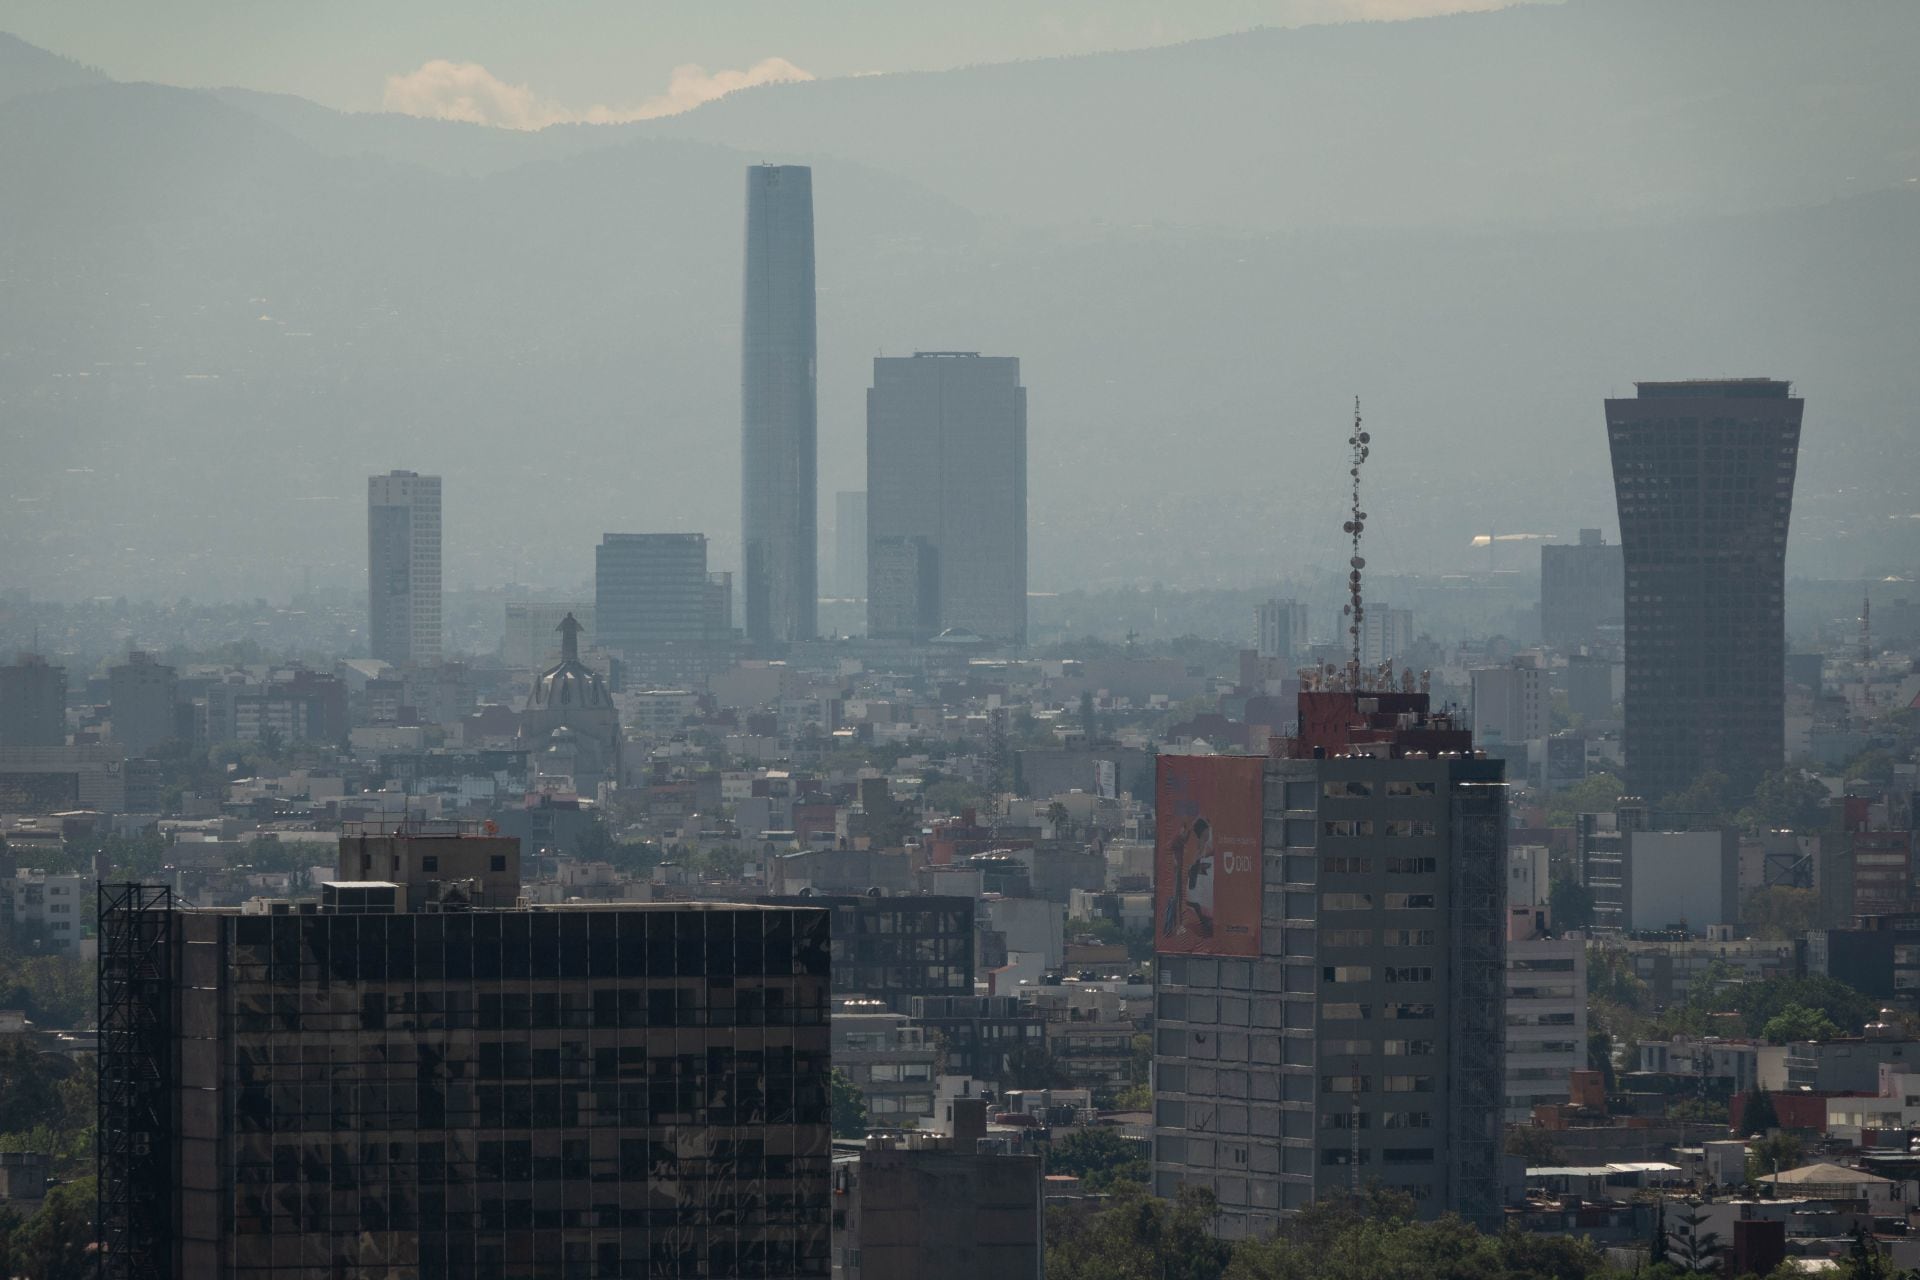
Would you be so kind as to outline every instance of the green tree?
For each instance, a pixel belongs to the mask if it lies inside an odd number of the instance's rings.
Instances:
[[[1562,1162],[1562,1156],[1547,1130],[1529,1125],[1509,1125],[1506,1130],[1504,1145],[1504,1154],[1525,1157],[1530,1167],[1558,1165]]]
[[[1780,1130],[1760,1139],[1749,1145],[1747,1161],[1747,1180],[1756,1183],[1779,1172],[1789,1171],[1799,1165],[1804,1149],[1801,1139],[1797,1135]]]
[[[66,1105],[61,1093],[61,1083],[74,1072],[66,1058],[41,1052],[27,1037],[16,1037],[0,1051],[0,1131],[11,1132],[60,1123],[65,1119]]]
[[[1717,823],[1728,814],[1730,807],[1730,781],[1725,774],[1710,770],[1697,776],[1689,786],[1664,798],[1660,806],[1661,813],[1673,815],[1690,815],[1708,824]]]
[[[1684,1201],[1684,1211],[1674,1216],[1675,1226],[1667,1234],[1667,1257],[1684,1271],[1694,1273],[1717,1269],[1724,1247],[1717,1233],[1706,1229],[1707,1217],[1696,1200]]]
[[[1073,1130],[1052,1145],[1047,1164],[1049,1173],[1080,1177],[1087,1191],[1102,1192],[1123,1181],[1145,1184],[1150,1176],[1149,1149],[1145,1142],[1126,1138],[1112,1127],[1096,1126]]]
[[[1796,1003],[1787,1005],[1764,1024],[1761,1035],[1770,1044],[1780,1045],[1796,1041],[1825,1040],[1837,1035],[1839,1030],[1825,1013]]]
[[[1827,976],[1814,975],[1806,977],[1780,977],[1737,985],[1729,993],[1734,1010],[1740,1014],[1747,1034],[1759,1036],[1770,1021],[1788,1006],[1796,1004],[1822,1012],[1843,1034],[1857,1033],[1877,1015],[1878,1002],[1846,984]]]
[[[982,809],[989,798],[986,792],[978,786],[962,779],[947,778],[927,786],[922,794],[926,809],[940,816],[958,815],[968,809]],[[901,834],[904,840],[904,829]]]
[[[1588,928],[1592,925],[1594,916],[1594,899],[1590,890],[1569,878],[1555,878],[1550,886],[1549,901],[1552,924],[1557,929],[1563,930]]]
[[[1612,812],[1621,796],[1628,794],[1625,785],[1618,776],[1610,772],[1592,775],[1552,796],[1548,806],[1548,822],[1555,827],[1572,825],[1574,815],[1587,812]]]
[[[11,1234],[11,1262],[14,1272],[34,1280],[90,1280],[97,1272],[88,1248],[95,1242],[93,1215],[96,1200],[94,1178],[88,1177],[52,1189],[38,1212]]]
[[[1780,1120],[1770,1092],[1756,1088],[1747,1095],[1742,1110],[1740,1127],[1745,1135],[1764,1135],[1780,1127]]]
[[[1615,1086],[1615,1068],[1613,1058],[1613,1038],[1604,1027],[1590,1025],[1587,1041],[1587,1060],[1589,1069],[1602,1072],[1603,1087],[1610,1092]]]
[[[1766,774],[1757,785],[1750,806],[1741,813],[1742,824],[1751,829],[1815,831],[1825,826],[1830,794],[1818,778],[1797,767],[1788,767]]]
[[[1877,792],[1884,791],[1892,785],[1898,761],[1888,751],[1878,748],[1870,748],[1861,752],[1848,761],[1842,770],[1843,778],[1849,782],[1860,780],[1866,782],[1871,790]]]
[[[833,1068],[830,1076],[832,1133],[835,1138],[858,1139],[865,1137],[868,1125],[868,1112],[862,1092],[846,1073],[838,1068]]]
[[[1774,940],[1798,939],[1817,924],[1820,897],[1816,890],[1775,885],[1757,887],[1747,894],[1742,906],[1742,918],[1751,928],[1756,937]]]
[[[1153,1198],[1138,1184],[1120,1183],[1109,1206],[1093,1214],[1053,1213],[1047,1215],[1047,1280],[1222,1280],[1234,1252],[1233,1247],[1213,1236],[1212,1225],[1217,1213],[1216,1200],[1209,1190],[1184,1185],[1172,1200]]]

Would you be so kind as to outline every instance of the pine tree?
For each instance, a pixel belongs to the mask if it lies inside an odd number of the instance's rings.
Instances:
[[[1666,1257],[1688,1272],[1701,1272],[1717,1269],[1724,1248],[1717,1233],[1701,1229],[1708,1218],[1697,1200],[1685,1201],[1686,1212],[1678,1216],[1679,1228],[1669,1234]]]

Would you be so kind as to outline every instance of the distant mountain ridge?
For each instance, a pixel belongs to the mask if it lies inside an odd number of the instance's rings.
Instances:
[[[1919,494],[1902,458],[1920,431],[1920,380],[1908,349],[1920,325],[1920,188],[1901,179],[1820,186],[1853,156],[1904,158],[1890,130],[1858,119],[1905,101],[1883,71],[1904,20],[1869,0],[1864,32],[1828,32],[1802,56],[1827,69],[1856,41],[1861,77],[1826,117],[1757,123],[1743,146],[1771,157],[1744,190],[1715,178],[1681,202],[1675,143],[1640,162],[1614,131],[1502,169],[1497,158],[1542,125],[1494,111],[1513,75],[1464,86],[1485,128],[1447,163],[1404,159],[1434,136],[1432,120],[1375,145],[1353,122],[1317,149],[1252,128],[1177,144],[1272,110],[1260,68],[1294,67],[1296,98],[1319,76],[1365,102],[1364,65],[1404,104],[1403,64],[1546,39],[1491,16],[1251,35],[1095,59],[758,89],[665,122],[520,134],[396,116],[345,114],[279,95],[115,83],[53,58],[44,87],[0,99],[0,417],[0,582],[48,595],[274,595],[295,568],[346,585],[364,575],[364,475],[400,465],[446,475],[449,582],[581,581],[601,532],[697,528],[712,536],[715,568],[735,567],[743,169],[765,158],[814,164],[820,279],[821,494],[863,487],[864,394],[872,356],[922,348],[1018,354],[1029,391],[1035,589],[1149,581],[1240,584],[1339,559],[1341,457],[1352,395],[1362,393],[1379,443],[1369,557],[1387,573],[1460,569],[1472,533],[1614,525],[1599,400],[1637,378],[1752,373],[1794,378],[1810,398],[1792,548],[1798,572],[1905,572],[1920,562]],[[1748,32],[1709,59],[1683,22],[1664,56],[1694,67],[1639,110],[1706,160],[1765,80],[1790,105],[1837,92],[1827,78],[1796,84]],[[1213,69],[1219,93],[1141,135],[1141,111],[1110,111],[1113,78],[1165,72],[1156,103]],[[1604,80],[1650,8],[1639,0],[1575,0]],[[1222,147],[1295,152],[1285,181],[1305,202],[1243,223],[1279,179],[1207,159]],[[1504,193],[1543,183],[1552,191],[1503,213]],[[1676,13],[1724,14],[1722,0],[1672,0]],[[1614,187],[1633,197],[1589,210],[1582,195]],[[1339,213],[1387,197],[1393,219]],[[1136,173],[1098,173],[1131,149]],[[31,63],[0,40],[0,69]]]
[[[0,101],[48,90],[78,85],[103,83],[108,79],[103,73],[60,55],[38,47],[0,30]]]

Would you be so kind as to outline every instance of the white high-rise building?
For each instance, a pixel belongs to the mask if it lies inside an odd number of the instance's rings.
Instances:
[[[1549,736],[1551,704],[1544,673],[1531,657],[1521,657],[1502,667],[1478,669],[1471,672],[1475,741],[1487,745],[1517,745]]]
[[[1258,657],[1305,662],[1309,641],[1306,604],[1290,599],[1272,599],[1256,607],[1256,646]]]
[[[1361,628],[1361,660],[1364,666],[1376,667],[1385,662],[1399,660],[1412,646],[1414,638],[1412,610],[1368,603]]]
[[[368,479],[369,633],[371,656],[402,667],[434,665],[441,661],[443,648],[442,579],[442,478],[398,470]]]

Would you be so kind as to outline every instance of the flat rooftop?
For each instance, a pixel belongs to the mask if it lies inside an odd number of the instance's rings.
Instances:
[[[1704,379],[1673,381],[1643,381],[1635,383],[1640,399],[1671,398],[1725,398],[1788,399],[1792,385],[1787,381],[1758,377],[1725,379]]]

